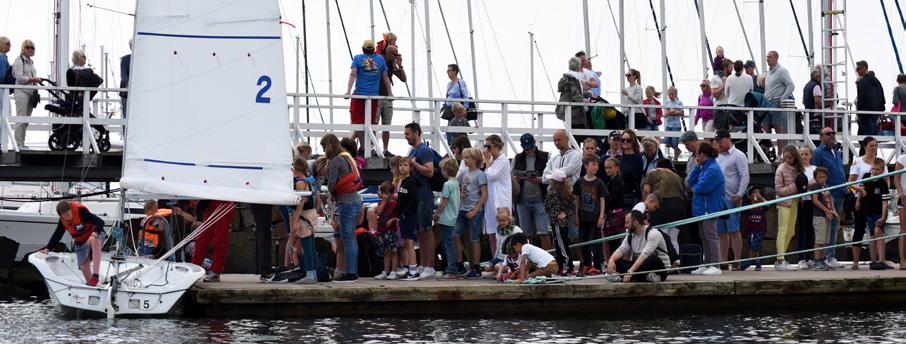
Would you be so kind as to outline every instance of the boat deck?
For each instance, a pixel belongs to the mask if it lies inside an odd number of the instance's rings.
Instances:
[[[672,275],[663,283],[611,283],[603,279],[585,279],[553,284],[519,285],[498,283],[492,280],[474,280],[380,281],[365,277],[356,283],[320,283],[315,285],[279,284],[264,284],[259,282],[256,275],[222,275],[220,283],[197,283],[187,294],[186,314],[205,317],[272,316],[420,316],[514,315],[527,314],[526,307],[542,307],[546,313],[593,314],[604,317],[603,310],[622,310],[616,316],[637,313],[641,315],[652,312],[707,313],[715,311],[738,311],[744,309],[806,309],[825,308],[838,309],[843,305],[897,307],[906,306],[906,270],[870,271],[864,265],[861,270],[789,272],[766,271],[727,272],[719,276]]]

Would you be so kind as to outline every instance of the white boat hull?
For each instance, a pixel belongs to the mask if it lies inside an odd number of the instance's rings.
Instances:
[[[201,267],[188,263],[172,263],[164,262],[152,267],[154,260],[136,257],[126,257],[120,263],[112,262],[107,254],[102,259],[99,274],[100,284],[95,287],[87,285],[75,261],[75,253],[35,253],[29,256],[28,261],[36,267],[44,278],[51,298],[56,306],[103,314],[108,314],[108,305],[112,305],[115,316],[128,315],[159,315],[168,313],[187,289],[204,276],[205,272]],[[110,282],[110,277],[116,275],[117,267],[122,279],[114,289]],[[139,276],[139,271],[146,271]],[[115,289],[114,295],[110,292]],[[128,273],[132,269],[136,270]]]

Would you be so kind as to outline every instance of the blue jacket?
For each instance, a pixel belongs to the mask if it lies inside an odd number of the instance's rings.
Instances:
[[[724,207],[724,196],[725,182],[723,174],[715,159],[709,159],[701,165],[696,166],[690,175],[688,180],[693,192],[692,206],[693,216],[698,216],[722,211]]]
[[[821,143],[814,152],[812,162],[814,166],[827,168],[828,172],[827,186],[836,186],[845,183],[847,178],[842,159],[842,152],[834,147],[830,148]],[[830,191],[832,197],[844,197],[847,193],[847,188],[838,188]]]

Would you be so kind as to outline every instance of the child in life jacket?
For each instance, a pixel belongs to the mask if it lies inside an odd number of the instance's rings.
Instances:
[[[140,240],[139,255],[144,256],[151,256],[156,257],[163,253],[159,250],[160,244],[168,229],[168,222],[166,218],[170,216],[171,212],[170,209],[159,209],[158,204],[156,200],[147,200],[144,205],[145,217],[140,224],[141,230],[139,237]]]
[[[46,254],[59,243],[62,238],[64,231],[69,233],[74,242],[71,250],[76,253],[78,265],[88,286],[96,286],[99,282],[99,275],[101,252],[101,246],[106,238],[103,220],[93,214],[83,205],[77,202],[69,201],[60,201],[57,205],[57,212],[60,217],[57,227],[46,246],[40,252]],[[89,259],[92,264],[89,268]]]

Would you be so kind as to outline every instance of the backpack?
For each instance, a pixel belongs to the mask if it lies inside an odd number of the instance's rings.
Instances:
[[[657,250],[667,254],[671,263],[678,261],[681,259],[680,255],[676,251],[675,247],[673,245],[672,238],[665,233],[659,229],[651,227],[646,228],[645,237],[647,241],[648,233],[653,229],[654,229],[660,232],[665,241],[666,251],[658,247]],[[632,236],[633,234],[631,230],[628,235],[629,243],[633,242],[632,241]],[[671,268],[669,266],[665,268]]]
[[[12,67],[11,65],[5,72],[4,79],[0,80],[0,84],[9,85],[14,85],[16,84],[16,80],[13,74]],[[13,94],[14,90],[15,89],[9,89],[9,94]]]
[[[373,277],[379,274],[383,269],[383,254],[380,249],[380,245],[378,239],[372,234],[366,230],[360,228],[359,232],[356,236],[358,251],[357,260],[358,258],[358,275],[361,277]]]
[[[434,173],[430,180],[431,191],[438,192],[442,191],[444,183],[448,180],[443,176],[440,166],[440,163],[443,159],[435,150],[431,149],[433,155]]]
[[[686,244],[681,247],[680,266],[686,267],[697,266],[702,264],[702,256],[703,252],[701,246],[696,244]],[[686,274],[690,273],[694,268],[685,268],[680,270],[680,272]]]

